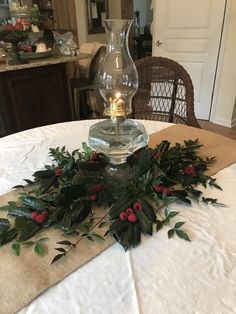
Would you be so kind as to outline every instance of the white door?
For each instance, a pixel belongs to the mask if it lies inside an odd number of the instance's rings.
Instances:
[[[190,75],[193,81],[195,97],[195,112],[198,119],[209,119],[217,62],[219,48],[226,0],[153,0],[154,7],[153,18],[153,55],[166,57],[177,61],[184,66]]]

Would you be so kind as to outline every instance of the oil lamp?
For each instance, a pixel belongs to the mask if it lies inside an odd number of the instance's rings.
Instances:
[[[131,101],[138,87],[138,77],[136,68],[129,51],[128,46],[128,34],[133,20],[105,20],[105,25],[108,42],[106,55],[100,65],[95,80],[96,87],[105,101],[105,106],[104,115],[110,116],[110,119],[104,120],[91,126],[89,133],[89,145],[98,152],[102,152],[109,157],[110,163],[115,167],[112,169],[117,169],[118,165],[125,164],[128,156],[132,154],[137,150],[147,145],[148,141],[148,136],[143,125],[135,120],[126,118],[131,112]]]

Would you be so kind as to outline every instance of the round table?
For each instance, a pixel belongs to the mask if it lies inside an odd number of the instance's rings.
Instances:
[[[235,191],[236,181],[236,163],[218,172],[215,176],[224,191],[207,189],[205,196],[216,198],[228,207],[218,207],[195,204],[189,206],[178,203],[173,204],[170,209],[180,211],[178,221],[186,220],[185,229],[192,239],[191,243],[175,238],[168,240],[166,228],[152,237],[143,237],[142,244],[137,248],[126,252],[116,243],[85,265],[54,286],[49,289],[18,313],[50,313],[57,314],[97,313],[128,314],[143,313],[147,314],[190,313],[234,313],[236,306],[236,227],[236,217],[235,213],[236,205]],[[66,145],[68,150],[79,148],[83,141],[88,142],[88,128],[97,120],[84,120],[41,127],[11,135],[0,139],[0,194],[8,192],[12,186],[23,183],[22,178],[30,179],[33,172],[42,168],[46,163],[50,163],[48,148]],[[155,121],[142,121],[149,134],[167,127],[171,124]],[[186,138],[191,138],[191,134],[186,134]]]

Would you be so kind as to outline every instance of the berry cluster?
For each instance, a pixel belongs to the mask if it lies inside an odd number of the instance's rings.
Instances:
[[[36,211],[34,211],[31,213],[31,217],[36,223],[40,224],[44,223],[48,216],[48,211],[44,211],[40,212]]]
[[[197,175],[196,170],[194,167],[194,166],[189,165],[191,166],[186,166],[183,171],[184,174],[190,174],[194,177]]]
[[[124,211],[120,212],[119,219],[120,217],[120,220],[124,221],[128,220],[128,221],[133,223],[137,222],[137,217],[136,212],[142,209],[142,207],[141,203],[137,202],[136,201],[133,205],[133,208],[128,208]]]
[[[62,168],[59,168],[55,169],[55,176],[58,177],[62,176],[63,172],[63,169]]]
[[[96,185],[91,189],[91,193],[88,198],[90,201],[95,201],[97,198],[97,193],[101,192],[103,188],[102,184],[98,184]]]
[[[168,196],[172,193],[171,192],[170,188],[163,186],[165,185],[159,184],[158,185],[154,185],[153,188],[156,193],[162,193],[166,195],[167,196]]]

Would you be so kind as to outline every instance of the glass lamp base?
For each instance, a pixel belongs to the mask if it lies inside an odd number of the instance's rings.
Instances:
[[[89,145],[97,151],[102,153],[108,157],[111,164],[115,165],[119,165],[125,163],[128,156],[132,154],[137,150],[147,145],[148,143],[148,136],[144,127],[142,124],[134,120],[128,119],[123,118],[125,117],[116,117],[97,123],[91,126],[89,132]]]

